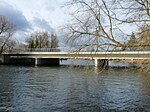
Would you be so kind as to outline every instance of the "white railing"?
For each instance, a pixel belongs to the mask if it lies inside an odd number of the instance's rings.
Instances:
[[[33,52],[60,52],[60,49],[56,48],[29,48],[24,51]]]

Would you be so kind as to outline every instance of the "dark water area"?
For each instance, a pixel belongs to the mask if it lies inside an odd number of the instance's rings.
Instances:
[[[150,75],[141,73],[136,70],[125,69],[119,68],[120,69],[114,68],[110,68],[109,70],[99,71],[93,67],[87,68],[89,67],[70,67],[66,66],[54,67],[38,67],[16,66],[6,66],[0,65],[0,112],[150,112]]]

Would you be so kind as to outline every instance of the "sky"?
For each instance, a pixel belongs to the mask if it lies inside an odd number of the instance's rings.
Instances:
[[[64,46],[64,39],[62,35],[61,36],[60,27],[62,26],[69,22],[71,22],[69,18],[70,17],[68,14],[69,10],[67,10],[64,8],[61,7],[64,6],[64,2],[66,2],[69,0],[0,0],[0,15],[2,15],[6,17],[10,22],[14,24],[16,28],[16,32],[13,36],[19,41],[21,42],[25,42],[26,40],[31,34],[32,33],[36,31],[43,31],[54,32],[58,35],[59,41],[60,46]],[[136,29],[131,26],[124,27],[124,30],[130,34],[131,34],[133,30],[130,29]]]
[[[67,20],[67,16],[65,11],[62,7],[65,0],[0,0],[0,15],[2,15],[9,19],[8,20],[14,24],[16,28],[16,32],[14,36],[19,40],[21,41],[25,41],[25,40],[29,35],[30,34],[35,31],[44,31],[53,32],[57,32],[60,26],[65,24]]]

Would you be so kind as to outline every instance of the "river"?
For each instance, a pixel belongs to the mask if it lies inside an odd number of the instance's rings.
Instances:
[[[16,66],[8,66],[0,65],[0,112],[125,112],[123,111],[130,112],[150,112],[150,75],[138,72],[138,71],[133,69],[115,68],[111,68],[108,70],[99,71],[92,67],[76,67],[70,66],[72,67],[67,66],[53,67],[38,67]]]

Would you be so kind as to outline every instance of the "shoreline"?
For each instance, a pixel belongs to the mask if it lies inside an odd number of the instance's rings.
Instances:
[[[118,66],[120,65],[116,66],[111,66],[108,68],[126,68],[127,69],[134,68],[142,72],[150,74],[150,60],[146,59],[144,60],[131,60],[127,59],[129,60],[125,59],[127,60],[112,60],[112,62],[127,63],[134,65],[132,66]],[[72,66],[77,67],[86,66],[88,65],[75,65],[69,64],[71,65],[66,65],[67,66]],[[2,62],[2,57],[0,54],[0,65],[4,65]],[[60,65],[60,66],[64,66],[64,65]],[[89,66],[91,66],[90,64]]]
[[[116,62],[125,62],[135,64],[137,66],[137,70],[138,69],[142,72],[150,74],[150,60],[146,59],[142,59],[144,60],[116,60]]]

